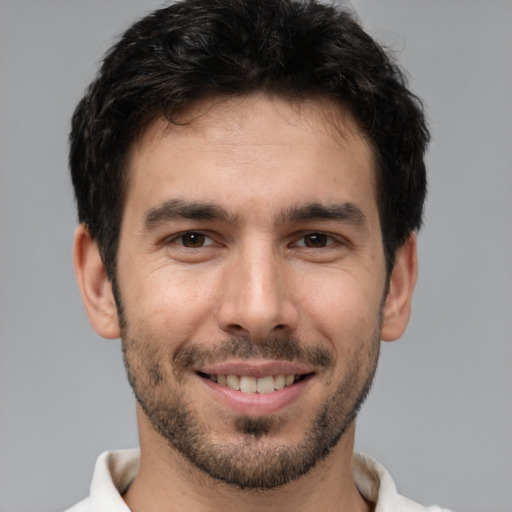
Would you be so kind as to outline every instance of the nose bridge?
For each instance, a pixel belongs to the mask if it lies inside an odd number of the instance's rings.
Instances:
[[[292,331],[296,326],[297,314],[293,306],[290,285],[286,277],[286,273],[281,259],[270,240],[261,237],[245,245],[234,255],[226,269],[225,286],[219,313],[219,321],[223,330],[239,334],[249,335],[252,339],[261,339],[277,331]]]

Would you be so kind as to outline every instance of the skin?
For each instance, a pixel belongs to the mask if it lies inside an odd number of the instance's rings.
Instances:
[[[367,511],[373,507],[358,492],[353,479],[352,460],[355,424],[351,416],[355,403],[372,380],[381,340],[391,341],[400,337],[407,325],[417,270],[414,234],[399,250],[388,287],[376,196],[373,152],[349,117],[325,99],[294,103],[260,94],[239,99],[200,102],[183,115],[184,126],[170,126],[163,120],[156,120],[133,145],[129,166],[129,184],[121,229],[117,282],[123,309],[121,325],[112,291],[96,247],[85,226],[78,227],[75,242],[75,268],[87,311],[95,331],[108,339],[122,336],[128,369],[136,391],[146,404],[137,408],[141,453],[141,470],[124,498],[132,511],[211,510],[310,510]],[[267,460],[273,452],[300,447],[327,402],[335,405],[336,414],[331,423],[344,431],[337,444],[304,475],[271,490],[244,490],[206,475],[170,444],[156,427],[153,414],[158,407],[171,411],[177,400],[186,405],[206,448],[214,443],[231,456],[241,449],[250,460]],[[329,363],[316,365],[311,357],[302,362],[309,377],[283,404],[271,397],[264,407],[252,395],[247,406],[224,396],[196,371],[216,372],[222,365],[262,375],[283,363],[268,341],[291,340],[305,350],[326,353]],[[214,219],[182,218],[161,207],[179,201],[212,205],[225,213]],[[340,208],[346,215],[327,218],[323,215],[289,215],[311,204]],[[217,358],[215,350],[243,337],[253,349],[253,356],[225,351]],[[268,426],[267,432],[253,436],[239,427],[242,416]],[[203,356],[186,365],[181,355],[192,347]],[[332,111],[341,113],[334,125]]]

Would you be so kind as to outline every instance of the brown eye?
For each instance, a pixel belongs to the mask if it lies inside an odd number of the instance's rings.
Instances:
[[[207,238],[204,234],[196,232],[188,232],[180,235],[179,239],[184,247],[191,248],[199,248],[204,246]]]
[[[303,243],[305,247],[312,248],[322,248],[327,246],[330,242],[330,238],[328,235],[321,233],[311,233],[303,236]]]

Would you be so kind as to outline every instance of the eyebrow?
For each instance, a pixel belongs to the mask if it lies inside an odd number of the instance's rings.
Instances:
[[[218,205],[202,202],[193,202],[176,199],[166,201],[147,212],[144,221],[144,228],[151,229],[172,220],[183,219],[199,220],[218,221],[233,223],[235,218]]]
[[[362,210],[352,202],[347,202],[340,204],[334,204],[308,203],[295,206],[283,212],[280,216],[280,222],[304,222],[318,220],[332,220],[342,222],[363,228],[367,228],[367,219]]]
[[[178,199],[170,199],[149,210],[145,216],[144,223],[145,229],[149,230],[170,221],[180,219],[218,221],[234,224],[237,217],[229,213],[223,208],[213,203],[189,201]],[[324,204],[315,202],[297,205],[282,211],[276,217],[277,224],[283,224],[295,222],[307,222],[317,220],[332,220],[349,224],[367,229],[367,222],[366,217],[360,208],[350,201],[340,204]]]

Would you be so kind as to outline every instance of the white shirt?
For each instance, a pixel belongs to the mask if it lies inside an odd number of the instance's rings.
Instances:
[[[133,449],[110,452],[105,452],[97,459],[89,496],[65,512],[130,512],[122,496],[136,476],[139,466],[139,449]],[[385,468],[372,458],[364,454],[356,452],[354,456],[354,476],[357,487],[362,495],[369,501],[375,503],[375,512],[450,512],[436,506],[424,507],[398,494],[394,482]]]

